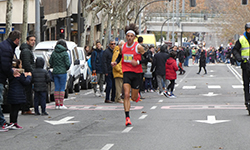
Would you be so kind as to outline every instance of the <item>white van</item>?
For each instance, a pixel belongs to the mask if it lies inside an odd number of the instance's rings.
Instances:
[[[77,47],[78,52],[79,56],[80,63],[81,69],[81,74],[80,81],[81,89],[90,89],[91,87],[90,81],[91,79],[91,71],[89,67],[88,67],[86,55],[83,48],[81,47]]]
[[[69,95],[67,94],[69,93],[73,93],[73,90],[75,90],[75,92],[79,92],[80,90],[80,73],[81,75],[80,66],[80,62],[78,53],[77,49],[77,45],[73,42],[69,41],[66,41],[67,47],[68,47],[68,51],[67,51],[69,56],[71,65],[68,71],[67,72],[67,82],[65,91],[65,95]],[[45,51],[49,54],[47,56],[49,57],[48,59],[49,61],[50,56],[57,42],[58,41],[45,41],[37,44],[36,48],[35,46],[35,52],[33,53],[36,53],[40,51]],[[68,96],[64,96],[66,97]],[[48,67],[49,69],[49,66]]]

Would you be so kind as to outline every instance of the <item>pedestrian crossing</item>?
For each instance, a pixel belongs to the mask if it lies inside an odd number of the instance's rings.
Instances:
[[[207,85],[207,88],[210,89],[220,89],[223,88],[219,85]],[[197,89],[197,86],[183,86],[182,89],[185,90],[192,90]],[[243,85],[232,85],[231,87],[234,89],[243,89]]]

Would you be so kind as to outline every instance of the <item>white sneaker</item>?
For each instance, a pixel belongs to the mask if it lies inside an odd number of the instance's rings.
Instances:
[[[100,95],[102,95],[99,97],[105,97],[105,93],[103,92],[102,91]]]
[[[60,106],[55,106],[55,109],[60,109]]]
[[[101,93],[100,95],[97,91],[95,94],[95,97],[101,97]]]
[[[63,106],[59,106],[59,109],[67,109],[67,108],[64,104]]]
[[[151,88],[150,92],[154,92]]]
[[[164,95],[162,91],[161,93],[158,94],[162,96]]]

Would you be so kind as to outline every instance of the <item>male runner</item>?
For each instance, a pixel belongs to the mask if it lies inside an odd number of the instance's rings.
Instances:
[[[133,101],[138,102],[140,99],[139,91],[141,82],[142,67],[140,63],[142,54],[146,55],[144,49],[138,42],[134,42],[135,39],[138,34],[138,26],[137,28],[135,24],[131,24],[128,26],[126,26],[125,30],[127,42],[124,44],[118,57],[115,62],[111,62],[111,65],[114,66],[119,63],[122,58],[123,83],[124,93],[124,108],[126,117],[126,121],[125,125],[127,126],[132,124],[131,123],[129,114],[130,108],[130,90],[131,92],[131,97]]]

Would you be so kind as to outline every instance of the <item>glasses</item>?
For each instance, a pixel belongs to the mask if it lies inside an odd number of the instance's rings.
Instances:
[[[110,43],[110,45],[115,45],[117,43]]]

